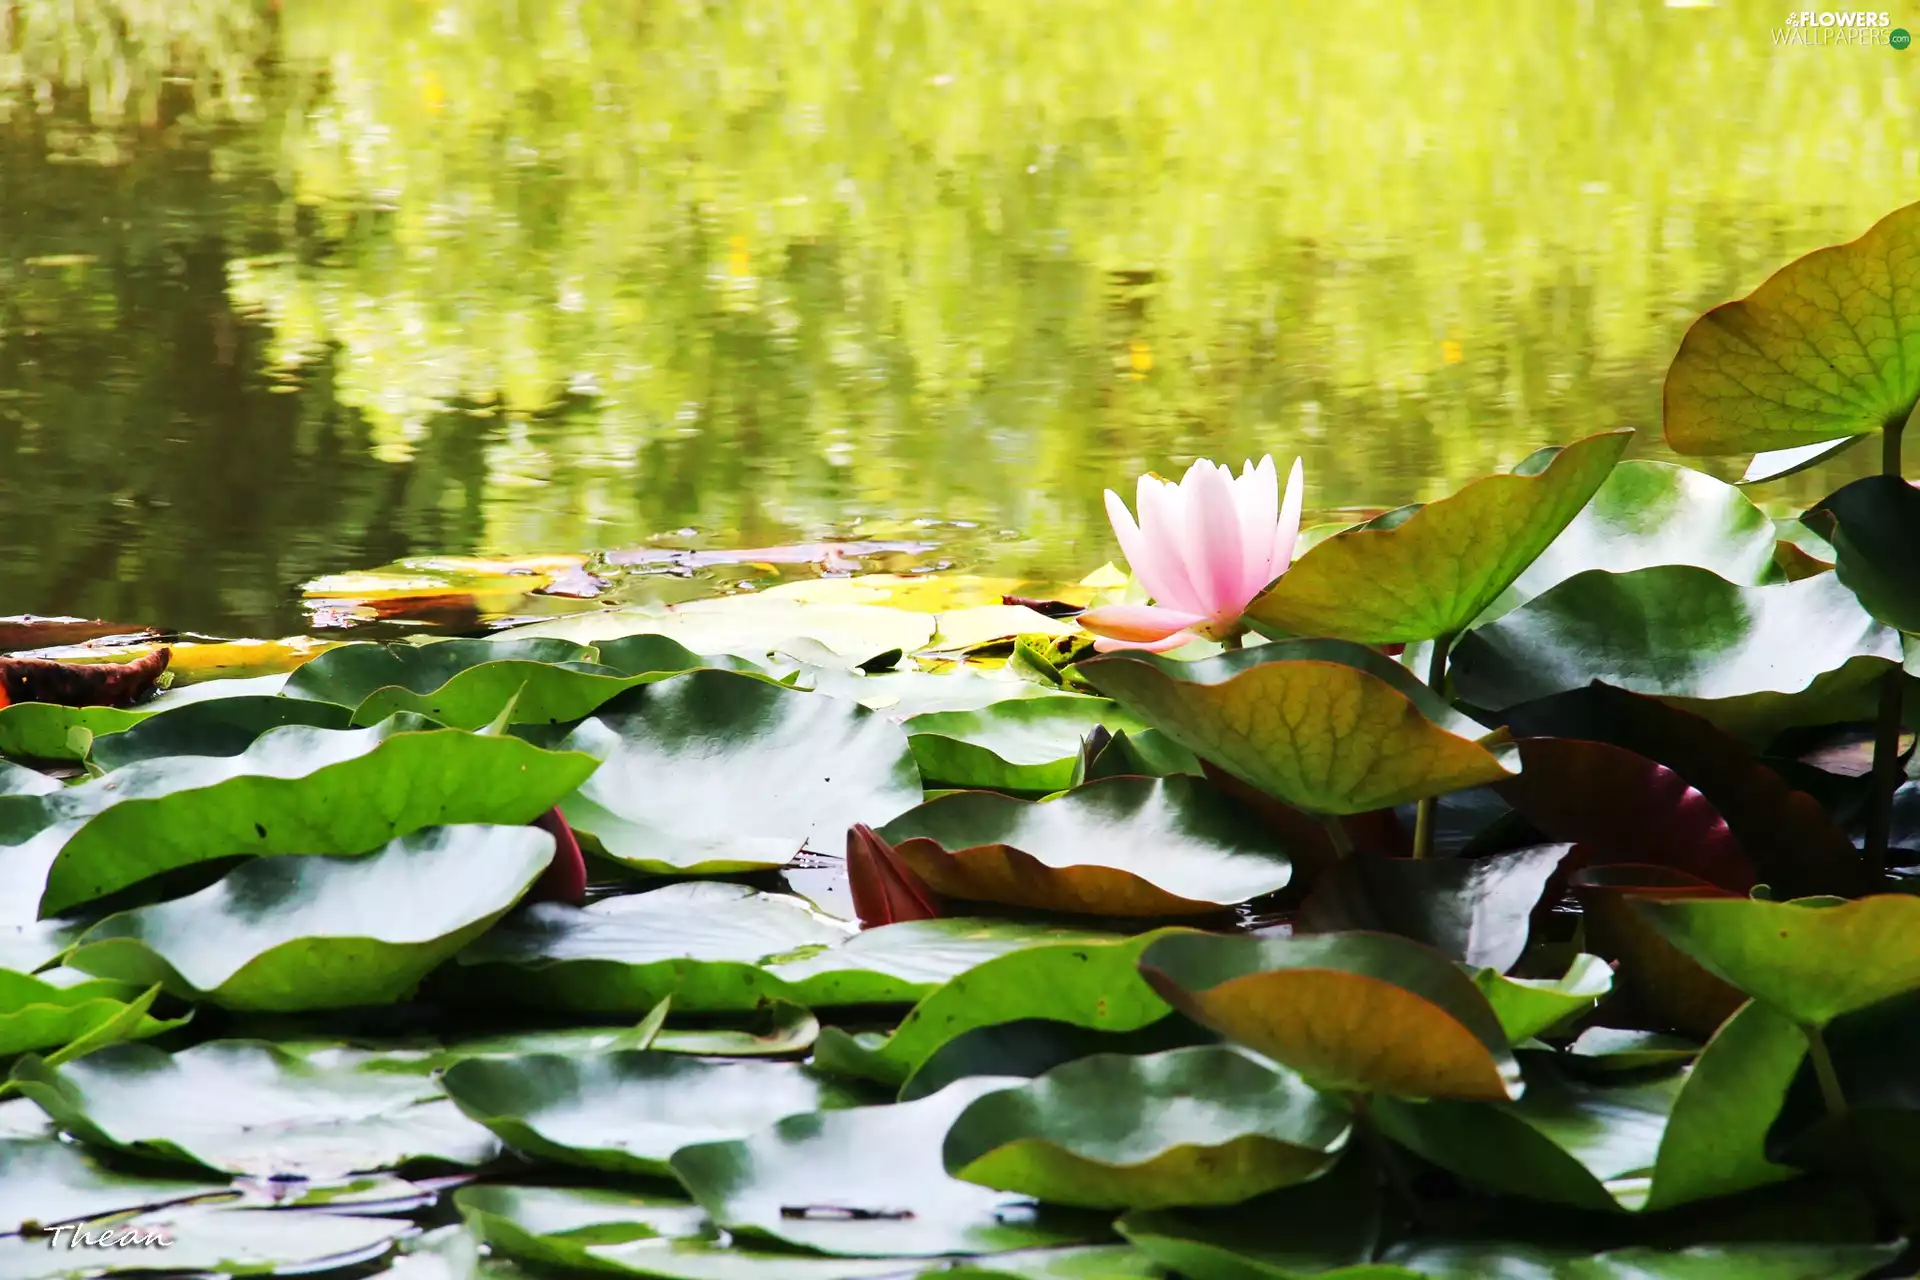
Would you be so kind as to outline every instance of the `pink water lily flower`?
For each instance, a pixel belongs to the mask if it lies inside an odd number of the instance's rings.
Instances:
[[[1135,579],[1154,601],[1149,605],[1116,605],[1090,609],[1078,621],[1098,637],[1095,648],[1103,652],[1125,649],[1167,651],[1201,637],[1233,644],[1246,631],[1242,618],[1248,603],[1290,566],[1301,519],[1304,479],[1300,460],[1293,463],[1283,503],[1279,498],[1276,469],[1270,454],[1256,466],[1248,461],[1237,479],[1228,467],[1203,459],[1195,461],[1179,484],[1142,474],[1137,487],[1138,523],[1119,495],[1109,489],[1104,496],[1109,517]]]

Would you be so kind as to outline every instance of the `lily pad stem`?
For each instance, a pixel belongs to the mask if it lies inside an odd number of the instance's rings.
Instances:
[[[1404,1212],[1408,1227],[1418,1229],[1423,1219],[1420,1202],[1398,1152],[1376,1123],[1370,1107],[1371,1096],[1363,1092],[1354,1092],[1347,1095],[1354,1117],[1354,1126],[1359,1131],[1384,1182]],[[1379,1245],[1387,1244],[1387,1233],[1383,1233]],[[1379,1261],[1377,1248],[1373,1261]]]
[[[1883,873],[1887,867],[1891,835],[1893,798],[1900,784],[1899,738],[1902,726],[1904,671],[1897,667],[1883,676],[1877,721],[1865,849],[1866,862],[1873,871]],[[1883,428],[1883,474],[1902,479],[1902,437],[1907,423],[1920,414],[1919,401],[1906,420]]]
[[[1334,849],[1337,858],[1344,859],[1353,853],[1354,847],[1341,819],[1337,817],[1329,817],[1322,820],[1323,826]]]
[[[1243,646],[1241,634],[1233,633],[1222,638],[1220,644],[1222,649],[1227,651],[1240,650]]]
[[[1416,825],[1412,854],[1414,859],[1423,859],[1431,856],[1435,808],[1437,800],[1434,796],[1419,800],[1416,810]],[[1428,666],[1427,683],[1444,700],[1447,660],[1454,636],[1444,635],[1434,640]]]
[[[1802,1030],[1808,1042],[1810,1055],[1821,1094],[1829,1115],[1836,1120],[1844,1119],[1848,1109],[1835,1068],[1821,1030],[1813,1024],[1802,1024]]]

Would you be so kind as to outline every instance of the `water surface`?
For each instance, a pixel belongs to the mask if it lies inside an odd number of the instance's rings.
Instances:
[[[0,613],[81,613],[232,635],[300,631],[302,580],[417,554],[766,545],[832,535],[935,540],[958,566],[1073,579],[1112,554],[1099,490],[1198,456],[1304,455],[1318,511],[1427,499],[1543,445],[1623,423],[1658,434],[1659,380],[1687,322],[1801,252],[1857,233],[1920,193],[1919,50],[1775,47],[1778,5],[1368,0],[1315,6],[1262,0],[660,0],[17,0],[0,13]],[[1872,461],[1862,456],[1764,492],[1779,502],[1808,501]]]

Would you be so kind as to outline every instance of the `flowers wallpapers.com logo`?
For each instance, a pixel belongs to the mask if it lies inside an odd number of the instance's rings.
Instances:
[[[1800,10],[1787,13],[1785,25],[1772,29],[1773,43],[1776,47],[1802,46],[1807,47],[1846,45],[1906,49],[1911,43],[1910,34],[1903,28],[1893,28],[1890,12],[1884,11],[1837,10]]]

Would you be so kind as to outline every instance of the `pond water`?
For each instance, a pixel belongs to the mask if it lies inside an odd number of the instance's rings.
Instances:
[[[1658,434],[1660,377],[1688,321],[1800,252],[1853,235],[1920,193],[1919,50],[1774,46],[1784,5],[1369,0],[1314,6],[1259,0],[658,0],[16,0],[0,9],[0,613],[75,613],[239,635],[299,631],[301,581],[418,554],[767,545],[832,535],[933,540],[954,565],[1074,579],[1112,554],[1100,489],[1198,456],[1306,455],[1310,505],[1322,512],[1432,497],[1540,446],[1623,423]],[[1861,457],[1770,490],[1780,501],[1809,500],[1872,460]]]

